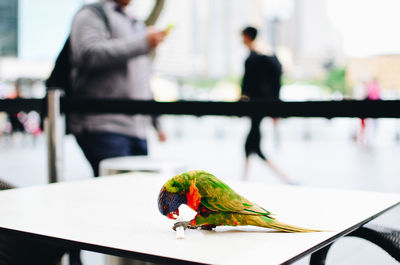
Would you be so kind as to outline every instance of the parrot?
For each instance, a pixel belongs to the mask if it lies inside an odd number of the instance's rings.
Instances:
[[[179,207],[183,204],[187,205],[197,213],[191,221],[183,221],[175,223],[173,230],[182,225],[184,228],[210,230],[219,226],[258,226],[285,232],[321,232],[321,230],[317,230],[299,227],[286,224],[275,219],[271,212],[256,204],[251,202],[237,193],[226,184],[213,175],[205,171],[199,170],[194,170],[176,175],[165,183],[161,189],[158,198],[158,207],[161,214],[171,219],[178,219],[179,215]]]

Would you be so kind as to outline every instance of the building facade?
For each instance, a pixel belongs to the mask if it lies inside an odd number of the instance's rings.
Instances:
[[[154,65],[157,72],[172,76],[220,79],[230,76],[240,76],[243,72],[243,62],[248,52],[242,43],[241,30],[248,25],[254,25],[260,29],[259,41],[268,47],[276,46],[276,52],[285,66],[285,73],[294,76],[316,76],[325,61],[337,56],[340,45],[332,33],[329,20],[326,15],[326,0],[189,0],[167,0],[163,11],[156,25],[161,28],[172,22],[177,26],[157,51]],[[6,34],[2,34],[1,45],[2,55],[12,56],[27,65],[34,62],[43,65],[48,65],[47,69],[41,67],[43,77],[47,75],[68,34],[73,15],[84,3],[93,2],[88,0],[0,0],[1,23],[0,30]],[[155,1],[141,0],[133,0],[127,11],[141,19],[145,19]],[[17,70],[7,69],[19,76]]]
[[[17,56],[18,54],[18,0],[0,0],[0,56]]]

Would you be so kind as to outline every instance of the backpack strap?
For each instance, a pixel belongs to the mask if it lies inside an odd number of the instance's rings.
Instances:
[[[71,93],[71,87],[70,74],[72,66],[70,60],[70,37],[69,35],[62,49],[57,57],[54,67],[49,77],[45,82],[47,89],[56,88],[63,88],[67,95]],[[111,30],[108,18],[101,4],[99,3],[89,4],[84,6],[83,8],[90,8],[103,20],[107,29],[111,34]]]
[[[108,18],[101,3],[95,2],[97,3],[88,4],[83,7],[85,8],[89,8],[96,12],[97,15],[102,19],[105,24],[106,27],[109,33],[111,33],[111,29]]]

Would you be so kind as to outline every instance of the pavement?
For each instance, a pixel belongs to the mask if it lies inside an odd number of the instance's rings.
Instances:
[[[274,127],[271,119],[265,118],[262,124],[263,141],[262,148],[268,158],[297,184],[307,186],[400,193],[400,162],[400,143],[397,138],[400,127],[400,121],[392,119],[367,120],[366,139],[355,139],[360,123],[358,119],[343,118],[331,119],[306,119],[294,118],[279,120],[278,126]],[[248,174],[244,177],[244,142],[250,122],[247,118],[217,117],[165,116],[163,120],[164,128],[168,136],[167,142],[163,143],[158,142],[153,131],[149,130],[149,153],[152,158],[162,160],[173,160],[183,164],[187,170],[202,169],[210,172],[226,181],[243,179],[247,181],[281,184],[280,178],[258,157],[251,157]],[[47,183],[47,162],[46,141],[43,135],[36,137],[23,135],[3,136],[0,140],[0,178],[18,186],[26,186],[41,185]],[[380,249],[366,241],[354,238],[344,238],[334,244],[330,251],[327,264],[397,264],[397,262]],[[93,177],[90,168],[73,137],[69,135],[64,138],[64,155],[63,182]],[[400,229],[400,206],[379,217],[375,222]],[[85,252],[84,259],[86,265],[103,264],[103,259],[94,253]],[[294,264],[308,264],[308,256]]]

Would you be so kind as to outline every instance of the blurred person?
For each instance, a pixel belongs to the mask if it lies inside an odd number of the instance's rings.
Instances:
[[[245,70],[242,82],[242,93],[241,100],[247,101],[250,100],[279,99],[279,93],[281,85],[280,81],[282,72],[280,63],[276,56],[268,56],[258,53],[255,49],[255,42],[258,32],[256,28],[248,26],[242,30],[242,38],[244,45],[248,48],[250,53],[245,62]],[[255,154],[257,155],[268,164],[273,171],[286,183],[293,183],[273,162],[262,153],[260,145],[261,143],[261,134],[260,127],[263,117],[261,116],[251,116],[251,127],[245,142],[245,152],[246,158],[245,162],[244,175],[246,178],[248,171],[250,155]]]
[[[377,79],[378,78],[373,78],[373,79],[369,81],[366,85],[367,94],[366,99],[369,100],[380,100],[381,98],[381,88]]]
[[[374,77],[369,81],[365,84],[365,100],[381,100],[381,88],[377,79],[377,78]],[[359,132],[356,138],[357,141],[362,144],[366,144],[368,143],[367,130],[367,122],[368,122],[366,118],[361,118],[360,121],[360,127]],[[372,121],[373,127],[369,130],[373,129],[375,131],[377,128],[377,120],[375,119],[370,120]]]
[[[23,137],[25,130],[24,125],[22,119],[23,114],[24,116],[24,112],[20,111],[21,112],[7,112],[8,119],[9,123],[11,126],[10,131],[10,135],[11,133],[13,143],[17,143],[21,141],[21,137]],[[14,83],[14,91],[8,97],[8,99],[20,99],[22,98],[21,91],[21,84],[22,80],[18,78],[17,78]]]
[[[164,39],[166,35],[165,31],[146,26],[128,15],[124,10],[132,0],[102,0],[99,4],[101,9],[85,7],[78,11],[72,22],[70,36],[72,73],[71,80],[72,86],[70,94],[74,97],[108,99],[125,99],[148,100],[153,99],[150,84],[153,52]],[[96,178],[99,174],[99,164],[104,159],[123,156],[142,155],[148,155],[146,135],[146,129],[151,123],[151,117],[140,115],[110,114],[77,114],[71,113],[68,118],[68,128],[74,135],[79,145],[90,164]],[[81,263],[79,250],[72,250],[70,254],[70,264],[77,265]],[[164,141],[166,136],[160,129],[156,119],[152,123],[157,131],[159,140]]]
[[[108,22],[108,26],[96,11],[91,8],[82,8],[75,16],[72,23],[70,38],[72,70],[72,90],[71,94],[75,97],[88,98],[153,100],[150,84],[152,61],[152,53],[164,39],[166,35],[165,31],[146,26],[124,12],[131,0],[104,0],[100,2]],[[146,128],[151,124],[155,127],[159,140],[165,141],[166,135],[160,130],[159,123],[155,117],[151,123],[151,117],[140,115],[110,114],[71,114],[68,120],[69,129],[73,134],[91,166],[95,176],[99,176],[99,164],[101,160],[113,157],[148,154],[146,135]]]

